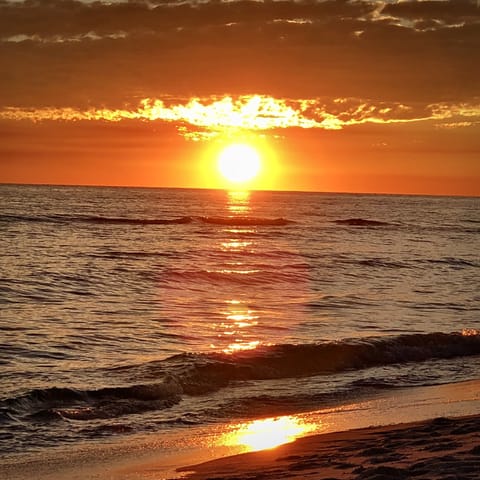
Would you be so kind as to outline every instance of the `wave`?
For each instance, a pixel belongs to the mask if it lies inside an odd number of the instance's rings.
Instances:
[[[243,216],[237,217],[233,216],[231,217],[197,217],[202,222],[208,224],[220,225],[237,226],[284,226],[295,222],[284,218],[263,218]]]
[[[480,332],[473,330],[460,333],[407,334],[391,337],[379,337],[314,344],[286,344],[262,347],[252,351],[240,352],[235,355],[217,354],[204,355],[197,357],[201,362],[195,362],[189,373],[180,380],[185,393],[194,394],[217,389],[235,381],[290,378],[323,375],[407,362],[421,362],[432,359],[447,359],[464,356],[480,355]],[[192,356],[176,357],[176,360],[192,361]]]
[[[183,287],[192,284],[201,285],[222,285],[226,284],[252,286],[254,285],[279,284],[305,281],[305,272],[309,267],[302,264],[279,265],[276,269],[259,264],[249,265],[248,269],[232,268],[227,268],[220,270],[191,270],[169,269],[164,272],[160,280],[165,283],[181,283]]]
[[[71,222],[82,223],[122,225],[164,225],[189,224],[196,221],[205,224],[231,226],[284,226],[295,222],[284,218],[266,218],[242,216],[221,217],[199,216],[183,216],[169,219],[165,218],[133,218],[77,215],[78,216],[56,215],[41,215],[37,216],[23,215],[0,215],[0,222],[30,222],[53,223],[69,223]]]
[[[392,223],[381,221],[364,219],[362,218],[351,218],[347,219],[342,219],[334,220],[333,222],[339,225],[353,226],[372,227],[376,227],[389,226],[393,225]]]
[[[52,223],[68,223],[73,222],[82,223],[105,224],[149,225],[160,225],[183,224],[187,224],[193,221],[193,217],[185,216],[171,219],[159,218],[133,218],[115,217],[93,216],[86,216],[80,215],[76,216],[60,215],[41,215],[37,216],[21,215],[0,215],[0,222],[29,222]]]
[[[478,267],[479,263],[469,260],[461,258],[449,257],[445,257],[443,258],[433,259],[429,259],[425,260],[426,263],[437,264],[443,264],[455,267]]]
[[[399,262],[391,261],[380,258],[371,258],[369,259],[359,260],[357,263],[362,266],[368,267],[379,268],[390,268],[394,269],[403,268],[410,268],[409,265],[403,262]]]
[[[91,216],[89,217],[77,217],[76,220],[85,222],[89,223],[108,224],[117,224],[140,225],[162,225],[183,224],[187,224],[192,222],[192,217],[186,216],[170,219],[146,219],[124,218],[119,218],[101,217]]]
[[[136,259],[162,257],[175,257],[175,254],[168,252],[156,252],[134,251],[115,251],[113,250],[111,251],[95,253],[85,254],[83,255],[90,258],[94,258],[119,259]]]
[[[283,344],[259,347],[255,350],[239,352],[233,355],[222,353],[198,354],[179,354],[166,359],[136,366],[124,366],[108,370],[108,375],[115,379],[119,375],[141,379],[147,383],[125,386],[115,386],[94,390],[78,390],[70,388],[52,388],[32,390],[21,396],[0,401],[0,410],[14,417],[20,416],[38,420],[68,419],[84,420],[114,418],[124,415],[169,408],[181,401],[183,396],[194,396],[210,394],[246,381],[279,380],[290,378],[302,378],[355,371],[369,368],[434,360],[480,355],[480,332],[476,330],[466,330],[461,333],[438,333],[410,334],[388,337],[377,337],[310,344]],[[357,386],[388,387],[363,380]]]
[[[128,414],[132,414],[152,410],[156,410],[170,407],[180,401],[182,390],[180,385],[173,378],[168,378],[158,383],[152,384],[144,384],[121,387],[108,387],[96,390],[78,390],[71,388],[61,388],[55,387],[43,389],[34,389],[21,396],[0,402],[2,409],[15,417],[19,415],[28,417],[32,420],[42,421],[63,419],[86,420],[112,418]]]

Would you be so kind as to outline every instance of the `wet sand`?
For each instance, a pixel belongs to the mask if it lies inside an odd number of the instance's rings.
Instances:
[[[305,437],[274,449],[228,457],[181,469],[188,480],[242,480],[297,479],[334,480],[338,479],[375,480],[417,479],[422,480],[478,480],[480,476],[480,415],[460,418],[449,418],[441,417],[426,421],[387,427],[377,427]]]

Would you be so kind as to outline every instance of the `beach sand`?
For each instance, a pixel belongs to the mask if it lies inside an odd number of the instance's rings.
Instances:
[[[0,468],[0,478],[11,480],[138,480],[265,480],[304,479],[327,480],[396,480],[400,479],[439,480],[480,480],[480,415],[454,418],[440,417],[430,420],[392,426],[372,427],[303,437],[273,449],[227,456],[195,465],[178,468],[199,459],[198,453],[193,456],[187,454],[169,459],[161,455],[161,447],[155,451],[151,445],[145,450],[140,444],[135,451],[114,448],[111,452],[107,449],[75,447],[75,453],[56,453],[29,461],[22,460],[4,463]],[[214,458],[205,450],[206,457]]]
[[[324,480],[345,479],[368,480],[420,479],[425,480],[476,480],[480,479],[480,415],[460,418],[449,418],[441,417],[431,420],[394,426],[369,428],[305,437],[275,449],[243,454],[224,458],[181,469],[188,480],[307,479]]]

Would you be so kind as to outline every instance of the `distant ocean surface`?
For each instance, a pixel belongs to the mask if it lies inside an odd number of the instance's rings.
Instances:
[[[230,421],[299,412],[354,402],[367,392],[480,379],[480,198],[362,195],[277,192],[231,192],[202,190],[0,185],[0,450],[3,454],[37,451],[58,445]]]

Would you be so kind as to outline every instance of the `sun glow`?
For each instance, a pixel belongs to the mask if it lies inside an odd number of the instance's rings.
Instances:
[[[229,195],[227,201],[230,215],[248,215],[251,208],[251,200],[249,192],[257,190],[269,190],[278,188],[278,181],[282,171],[280,166],[282,158],[277,148],[279,140],[250,132],[242,132],[238,131],[226,133],[220,138],[207,142],[199,155],[196,169],[191,173],[195,175],[198,186],[226,190]]]
[[[246,183],[256,178],[261,169],[261,164],[260,155],[256,149],[250,145],[237,143],[238,144],[232,144],[224,148],[220,153],[218,157],[218,167],[219,171],[224,178],[230,182],[237,184],[241,184]]]

